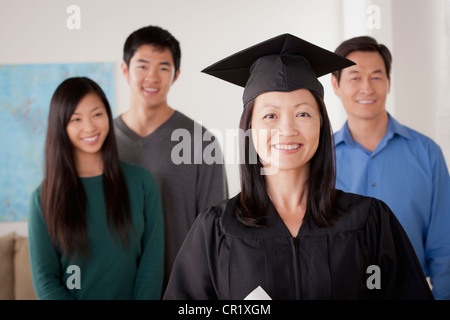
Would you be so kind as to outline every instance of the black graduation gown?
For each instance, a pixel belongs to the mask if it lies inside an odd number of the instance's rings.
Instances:
[[[292,236],[272,204],[269,210],[266,226],[258,228],[248,227],[238,221],[234,214],[239,195],[201,213],[196,220],[183,244],[175,261],[164,299],[202,299],[241,300],[259,286],[273,299],[433,299],[432,293],[407,235],[394,215],[386,204],[376,199],[343,192],[338,189],[336,199],[341,208],[340,218],[331,227],[323,228],[303,223],[296,238]],[[378,278],[380,289],[373,288]],[[368,266],[378,266],[378,270]]]

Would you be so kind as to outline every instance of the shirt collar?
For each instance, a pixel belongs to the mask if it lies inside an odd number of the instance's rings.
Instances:
[[[397,134],[404,137],[408,139],[412,139],[412,137],[409,131],[406,127],[402,125],[394,118],[388,113],[389,122],[388,123],[388,130],[386,135],[390,138],[395,134]]]
[[[388,127],[387,132],[384,138],[388,140],[392,138],[396,134],[404,137],[408,139],[412,139],[410,134],[406,127],[402,125],[394,118],[388,113]],[[343,142],[351,145],[356,144],[352,137],[350,133],[348,125],[348,121],[346,121],[342,129],[335,133],[335,146]]]
[[[343,126],[339,131],[334,134],[334,138],[335,144],[336,146],[342,142],[349,143],[353,140],[350,134],[347,121],[346,120]]]

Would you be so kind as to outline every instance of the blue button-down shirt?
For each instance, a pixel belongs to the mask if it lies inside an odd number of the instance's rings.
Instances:
[[[407,233],[415,250],[426,276],[429,276],[433,287],[433,293],[436,299],[450,299],[450,177],[442,151],[438,145],[429,138],[401,124],[389,115],[388,129],[386,134],[373,152],[369,151],[353,139],[346,122],[341,130],[334,134],[336,148],[337,176],[336,188],[349,192],[360,194],[377,198],[385,202],[391,209]]]

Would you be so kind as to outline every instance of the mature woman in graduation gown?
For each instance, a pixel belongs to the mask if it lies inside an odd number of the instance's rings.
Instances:
[[[432,293],[407,235],[387,205],[380,200],[335,190],[335,170],[332,131],[323,99],[323,88],[317,78],[327,73],[350,66],[355,63],[289,34],[283,34],[243,50],[208,67],[203,72],[244,87],[244,109],[240,124],[243,134],[244,158],[240,167],[241,193],[199,214],[176,259],[163,299],[217,299],[238,300],[252,297],[256,289],[272,299],[433,299]]]

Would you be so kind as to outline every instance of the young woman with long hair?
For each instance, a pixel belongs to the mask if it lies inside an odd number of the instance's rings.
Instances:
[[[113,125],[112,111],[104,93],[97,83],[87,77],[73,77],[65,80],[58,86],[51,99],[45,148],[44,180],[31,196],[29,218],[29,243],[33,284],[39,299],[160,299],[163,276],[163,221],[159,190],[151,173],[142,167],[119,160]]]

